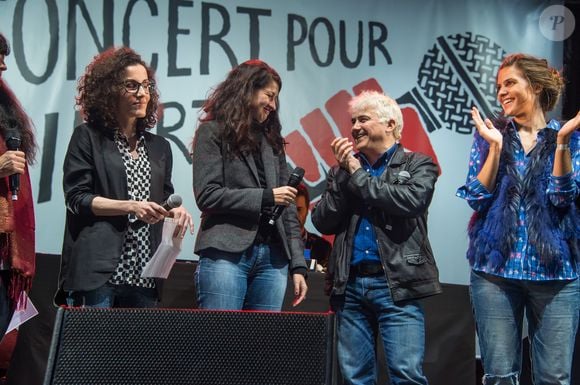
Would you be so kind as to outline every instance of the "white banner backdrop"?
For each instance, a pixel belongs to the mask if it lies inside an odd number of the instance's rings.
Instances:
[[[199,213],[192,194],[189,148],[197,123],[199,108],[211,87],[222,81],[232,66],[257,56],[277,69],[283,80],[280,111],[290,167],[301,166],[307,170],[305,178],[315,202],[324,187],[325,172],[333,163],[328,144],[335,135],[348,135],[350,127],[345,105],[349,97],[362,89],[381,89],[399,101],[404,112],[403,144],[413,150],[424,152],[436,158],[442,171],[430,210],[430,236],[444,283],[467,283],[468,265],[464,257],[467,244],[466,227],[472,210],[454,195],[457,187],[464,183],[473,130],[468,111],[474,104],[488,114],[498,110],[495,100],[495,71],[504,54],[514,52],[524,52],[547,58],[557,68],[561,67],[563,46],[558,32],[564,27],[561,2],[547,1],[413,0],[403,1],[367,0],[304,0],[282,1],[250,0],[223,1],[151,0],[0,0],[0,30],[12,43],[12,53],[7,59],[8,71],[3,75],[20,99],[36,125],[40,154],[31,172],[35,199],[37,252],[60,254],[65,211],[62,189],[62,162],[71,133],[79,118],[74,108],[76,81],[94,55],[111,45],[130,45],[156,68],[158,84],[165,108],[164,117],[153,130],[171,141],[174,158],[173,183],[199,225]],[[181,259],[193,259],[194,236],[185,237]]]

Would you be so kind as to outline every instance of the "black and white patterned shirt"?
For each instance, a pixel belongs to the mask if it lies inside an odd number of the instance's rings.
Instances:
[[[155,281],[151,278],[141,278],[141,272],[151,257],[150,226],[146,225],[134,230],[129,226],[125,236],[121,257],[115,272],[109,281],[113,284],[125,284],[148,288],[155,288]],[[130,146],[126,137],[117,130],[115,137],[115,142],[122,157],[126,172],[129,199],[137,201],[145,201],[150,199],[151,175],[151,167],[145,145],[145,138],[141,133],[138,138],[136,148],[138,156],[134,159],[131,154]],[[129,214],[130,223],[137,220],[135,214]]]

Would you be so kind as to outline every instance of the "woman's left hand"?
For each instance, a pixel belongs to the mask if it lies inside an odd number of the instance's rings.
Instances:
[[[558,143],[568,143],[570,137],[574,131],[580,129],[580,110],[575,117],[571,119],[562,126],[558,133]]]
[[[177,223],[173,237],[178,237],[183,238],[188,227],[189,227],[191,235],[194,231],[193,221],[191,216],[187,210],[183,206],[179,206],[181,207],[174,208],[169,211],[169,217],[172,217]]]
[[[294,299],[291,306],[296,306],[302,302],[305,299],[308,289],[305,278],[302,274],[293,274],[294,294]]]

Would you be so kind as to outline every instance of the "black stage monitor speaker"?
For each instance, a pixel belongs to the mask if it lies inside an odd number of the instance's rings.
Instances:
[[[57,315],[44,384],[49,385],[187,385],[319,385],[332,383],[333,315],[329,313],[292,313],[154,309],[116,309],[60,308]]]

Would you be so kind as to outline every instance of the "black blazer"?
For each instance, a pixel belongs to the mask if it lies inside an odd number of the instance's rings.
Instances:
[[[221,139],[223,127],[220,123],[213,121],[201,124],[196,133],[193,151],[193,186],[196,202],[202,214],[194,251],[197,253],[209,247],[228,252],[242,252],[252,245],[256,237],[260,220],[263,189],[260,185],[257,168],[252,155],[230,157],[228,147]],[[289,205],[275,224],[282,242],[282,247],[289,261],[290,270],[300,267],[306,268],[303,252],[303,244],[295,205]],[[289,175],[285,154],[274,154],[272,147],[263,139],[261,150],[267,188],[270,189],[287,184]]]
[[[95,216],[91,209],[92,200],[97,196],[113,199],[125,200],[129,199],[125,167],[120,153],[114,140],[113,133],[105,135],[100,131],[85,124],[76,127],[70,140],[63,167],[63,185],[66,207],[66,224],[63,244],[59,282],[59,288],[68,291],[85,291],[95,289],[105,284],[113,274],[120,258],[125,234],[128,224],[128,216]],[[145,144],[151,164],[151,178],[150,199],[158,203],[163,202],[174,190],[171,182],[172,162],[172,153],[168,140],[145,131]],[[151,254],[155,252],[161,240],[162,222],[150,227]]]

